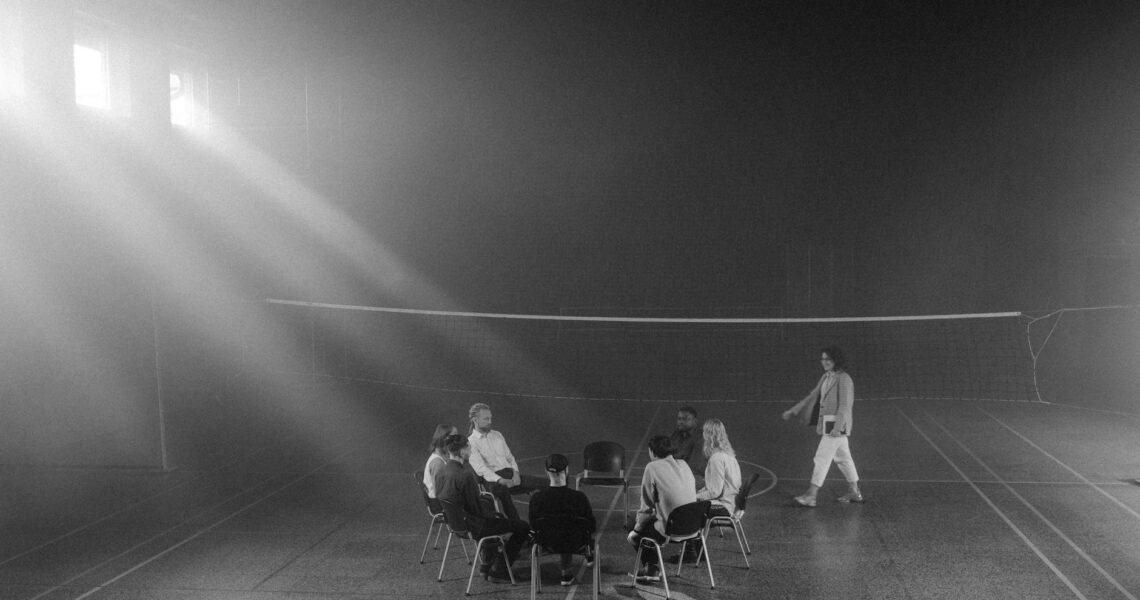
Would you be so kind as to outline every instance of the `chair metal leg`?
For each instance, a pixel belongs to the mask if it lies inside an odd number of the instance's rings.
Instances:
[[[664,561],[660,545],[656,541],[650,540],[653,544],[658,558],[658,569],[661,574],[663,584],[664,584],[666,595],[666,600],[671,600],[671,596],[666,569],[663,567]]]
[[[736,520],[736,524],[739,531],[740,535],[744,542],[744,546],[746,555],[750,555],[751,553],[750,545],[747,537],[744,532],[741,520]]]
[[[433,544],[433,549],[438,549],[438,543],[441,536],[442,531],[447,523],[443,520],[439,520],[439,526],[436,530],[435,540]]]
[[[594,560],[593,565],[593,576],[592,591],[593,593],[592,600],[598,600],[600,592],[600,567],[601,561],[599,544],[595,541],[593,547],[593,556]]]
[[[627,482],[623,486],[623,493],[624,505],[623,522],[628,521],[629,505],[629,498],[628,493],[629,487]]]
[[[426,556],[426,551],[429,543],[432,537],[432,531],[436,524],[440,523],[439,533],[441,533],[443,525],[437,519],[433,518],[429,525],[423,548],[421,555],[420,564],[423,564]],[[438,539],[439,535],[437,533],[435,549],[438,549]]]
[[[641,564],[641,555],[643,539],[641,539],[635,549],[635,560],[631,574],[634,586],[636,586],[637,574]],[[598,564],[596,560],[595,565]]]
[[[449,536],[448,536],[440,566],[439,572],[437,577],[437,581],[442,582],[442,576],[444,568],[446,564],[447,559],[453,534],[449,530]]]
[[[682,543],[678,565],[676,573],[677,576],[680,576],[684,560],[685,550],[687,546],[688,541],[683,541]],[[700,559],[700,553],[698,556],[698,562]]]
[[[473,578],[476,567],[476,563],[481,563],[482,561],[481,549],[483,544],[488,538],[480,538],[475,547],[476,560],[472,564],[466,589],[465,590],[465,595],[469,597]]]
[[[712,570],[711,563],[711,557],[707,551],[707,537],[702,533],[701,536],[702,546],[702,550],[704,553],[708,572],[710,579],[710,589],[715,589],[715,581]]]
[[[733,528],[737,538],[738,543],[742,551],[746,565],[746,569],[750,569],[750,563],[748,558],[749,552],[745,546],[745,540],[740,522],[733,520]]]
[[[535,600],[537,592],[538,594],[540,582],[539,583],[540,568],[538,563],[539,555],[539,546],[536,544],[532,546],[531,553],[531,570],[530,574],[531,578],[531,600]]]

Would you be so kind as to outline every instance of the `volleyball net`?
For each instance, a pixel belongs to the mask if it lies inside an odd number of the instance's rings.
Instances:
[[[244,331],[246,365],[273,377],[325,381],[364,382],[426,394],[478,394],[532,397],[687,402],[784,402],[797,400],[808,392],[820,374],[819,349],[835,345],[846,350],[859,399],[950,399],[1010,401],[1039,401],[1035,384],[1034,355],[1027,335],[1028,319],[1017,312],[957,315],[820,319],[734,316],[700,317],[586,314],[585,309],[552,316],[432,311],[275,300],[266,300],[263,320]]]

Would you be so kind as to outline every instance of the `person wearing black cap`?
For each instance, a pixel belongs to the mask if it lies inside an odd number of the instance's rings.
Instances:
[[[546,460],[546,469],[549,479],[549,487],[535,492],[531,497],[528,514],[532,529],[536,528],[537,519],[555,515],[581,517],[588,526],[591,536],[596,529],[596,520],[587,496],[582,492],[567,487],[567,474],[568,460],[563,454],[550,454]],[[561,585],[570,586],[575,582],[572,568],[572,554],[561,554]],[[587,564],[592,563],[592,555],[587,560]]]

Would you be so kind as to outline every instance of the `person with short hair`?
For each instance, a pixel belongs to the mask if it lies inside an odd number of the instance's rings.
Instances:
[[[528,493],[545,487],[547,483],[545,479],[521,474],[516,460],[501,433],[492,429],[492,414],[490,406],[483,403],[476,403],[469,408],[470,429],[468,438],[471,448],[470,465],[495,495],[500,497],[512,494]],[[519,515],[513,502],[505,502],[504,510],[508,517],[518,519]]]
[[[665,541],[665,525],[670,514],[676,508],[696,501],[696,489],[691,469],[682,461],[677,460],[673,455],[673,449],[669,436],[659,435],[650,439],[648,444],[651,460],[645,467],[641,484],[641,500],[633,529],[626,538],[635,548],[639,547],[641,538],[648,537],[660,543]],[[641,558],[644,568],[635,576],[638,582],[660,581],[660,567],[656,553],[650,549],[643,549]]]
[[[846,369],[847,365],[846,356],[839,347],[832,346],[821,349],[821,364],[824,372],[818,383],[806,397],[781,415],[785,421],[796,415],[806,424],[815,428],[820,440],[814,458],[814,467],[810,485],[805,493],[794,498],[795,503],[808,507],[816,507],[818,494],[833,461],[848,482],[849,491],[837,499],[841,502],[862,502],[863,498],[858,485],[859,477],[850,451],[848,438],[852,431],[852,411],[854,400],[854,383]]]
[[[444,442],[448,455],[448,462],[439,472],[435,481],[437,499],[452,504],[461,511],[465,526],[476,538],[507,533],[511,534],[506,542],[503,554],[496,557],[492,554],[494,548],[488,548],[480,558],[480,571],[486,578],[497,582],[510,581],[509,568],[518,557],[519,551],[529,534],[529,524],[518,519],[499,517],[489,510],[480,499],[479,483],[473,471],[464,466],[471,454],[469,441],[460,434],[448,435]]]
[[[691,469],[697,487],[701,486],[706,464],[706,459],[703,452],[702,432],[696,409],[691,406],[683,406],[678,411],[676,419],[676,427],[669,437],[674,450],[673,454],[674,458],[685,461]]]
[[[588,497],[580,491],[567,487],[567,474],[568,460],[563,454],[550,454],[546,460],[546,469],[549,480],[549,487],[535,492],[531,497],[528,514],[532,530],[536,529],[537,521],[545,517],[556,516],[580,517],[588,527],[588,534],[592,536],[596,529],[596,520]],[[561,585],[570,587],[574,582],[574,575],[572,569],[573,554],[560,554]],[[592,546],[587,559],[587,565],[592,564],[593,551]]]

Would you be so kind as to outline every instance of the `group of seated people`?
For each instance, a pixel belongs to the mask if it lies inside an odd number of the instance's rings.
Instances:
[[[501,433],[492,429],[492,414],[489,405],[478,403],[469,408],[470,432],[464,437],[454,425],[438,425],[432,439],[432,450],[424,470],[424,484],[430,497],[461,510],[466,527],[476,538],[510,533],[503,549],[489,548],[479,557],[481,575],[494,582],[511,581],[510,569],[539,520],[553,516],[574,516],[591,537],[596,529],[596,519],[586,494],[568,487],[568,459],[560,453],[546,457],[546,479],[522,474]],[[627,525],[629,542],[637,547],[644,536],[664,542],[664,526],[670,512],[679,506],[699,500],[711,500],[714,506],[710,516],[731,514],[741,481],[740,468],[722,422],[712,418],[698,429],[697,412],[689,406],[678,411],[677,428],[670,436],[654,436],[649,442],[650,460],[642,477],[640,508]],[[643,551],[643,570],[636,574],[639,582],[660,581],[660,569],[655,552]],[[561,554],[561,584],[567,586],[574,584],[573,554]],[[528,521],[521,520],[511,495],[530,493]],[[672,561],[695,559],[701,548],[690,543],[684,556],[673,556]],[[585,549],[587,566],[593,562],[592,548]]]

